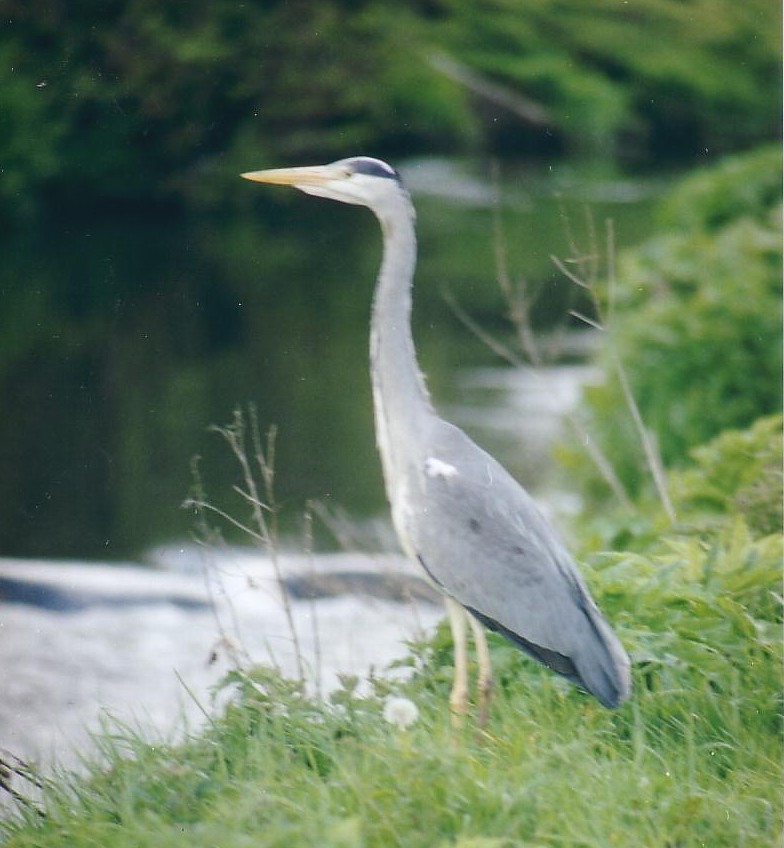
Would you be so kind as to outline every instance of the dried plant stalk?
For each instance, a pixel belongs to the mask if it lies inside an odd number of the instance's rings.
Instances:
[[[244,522],[208,501],[200,484],[196,488],[193,496],[186,501],[185,506],[196,509],[199,514],[211,513],[241,531],[264,549],[270,560],[281,595],[284,613],[295,653],[299,680],[305,681],[304,661],[290,599],[282,573],[279,552],[278,508],[275,497],[275,452],[277,429],[273,426],[267,431],[266,440],[263,444],[256,411],[254,405],[248,405],[249,431],[245,415],[241,409],[235,410],[232,422],[224,427],[210,428],[222,437],[232,452],[241,470],[242,483],[233,487],[234,491],[251,510],[250,521]],[[203,522],[202,532],[215,536]]]

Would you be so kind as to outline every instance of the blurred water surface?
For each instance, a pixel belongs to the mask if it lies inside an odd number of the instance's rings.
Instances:
[[[208,494],[216,503],[237,510],[230,487],[238,481],[236,465],[210,425],[228,423],[236,406],[254,404],[262,429],[277,424],[276,486],[286,529],[295,533],[306,498],[324,499],[363,519],[384,512],[383,490],[374,442],[366,351],[371,294],[380,254],[380,234],[369,212],[281,191],[237,183],[237,191],[248,193],[247,212],[230,217],[106,214],[100,218],[56,220],[3,236],[0,299],[0,555],[117,559],[190,534],[193,517],[180,506],[190,490],[192,458],[198,455]],[[525,478],[520,442],[508,435],[527,412],[515,408],[515,383],[489,376],[499,360],[463,326],[443,298],[446,291],[488,331],[509,336],[496,279],[493,185],[481,168],[421,160],[401,169],[417,203],[420,261],[415,290],[414,332],[421,363],[436,403]],[[573,164],[556,168],[504,168],[500,213],[508,265],[514,278],[524,277],[541,292],[533,320],[544,329],[561,320],[576,294],[552,266],[550,255],[569,256],[568,227],[590,248],[587,209],[599,233],[607,217],[614,219],[619,248],[636,242],[650,233],[652,201],[661,181],[594,173]],[[477,374],[488,390],[477,390]]]

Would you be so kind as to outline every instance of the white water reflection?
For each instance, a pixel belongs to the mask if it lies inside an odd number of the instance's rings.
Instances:
[[[206,583],[199,550],[192,547],[160,549],[151,555],[159,568],[0,559],[0,588],[6,581],[6,601],[0,604],[0,747],[22,758],[77,766],[80,757],[96,751],[90,737],[106,714],[145,732],[153,741],[201,724],[211,704],[211,691],[231,665],[233,650],[245,653],[255,662],[276,665],[290,678],[297,675],[296,653],[271,561],[255,553],[235,549],[216,553],[210,561],[210,580]],[[412,576],[413,566],[401,557],[377,557],[343,554],[317,557],[285,556],[281,563],[284,576],[317,578],[325,588],[320,599],[292,598],[294,624],[311,689],[334,690],[341,674],[367,675],[373,669],[380,671],[406,651],[404,642],[428,632],[442,616],[441,605],[414,591],[400,591],[400,575]],[[26,602],[11,601],[25,586]],[[377,591],[388,580],[392,592]],[[30,587],[37,593],[38,603],[31,603]]]

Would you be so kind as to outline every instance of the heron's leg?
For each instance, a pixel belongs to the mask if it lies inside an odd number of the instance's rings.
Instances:
[[[491,660],[484,627],[471,615],[467,616],[472,629],[478,664],[478,716],[477,723],[480,728],[486,727],[488,718],[488,712],[493,683]]]
[[[458,726],[467,709],[468,687],[466,613],[460,604],[451,598],[446,596],[446,606],[453,638],[454,648],[454,680],[449,700],[453,726]]]

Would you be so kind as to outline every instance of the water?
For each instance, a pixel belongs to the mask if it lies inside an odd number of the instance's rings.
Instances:
[[[343,507],[359,519],[384,513],[384,499],[374,440],[366,357],[368,315],[380,248],[378,227],[368,212],[273,189],[241,185],[250,208],[231,218],[172,219],[107,215],[97,220],[62,220],[4,237],[0,294],[0,555],[113,559],[136,555],[153,545],[189,536],[193,518],[181,505],[192,485],[191,462],[197,455],[210,498],[236,513],[243,509],[231,490],[239,476],[227,449],[208,427],[229,422],[236,406],[255,405],[262,430],[277,424],[276,487],[287,532],[297,533],[308,497]],[[514,436],[516,422],[532,416],[511,412],[518,390],[498,386],[498,359],[460,323],[443,298],[446,291],[486,329],[509,340],[496,279],[491,184],[478,169],[462,169],[454,163],[418,162],[403,169],[417,205],[421,261],[415,291],[414,338],[436,403],[524,477],[538,471],[525,466],[522,440]],[[533,320],[544,328],[562,316],[575,295],[551,265],[550,254],[568,255],[564,208],[586,241],[585,208],[590,207],[599,231],[606,216],[614,218],[619,247],[645,237],[650,227],[650,184],[591,176],[567,166],[558,171],[508,171],[501,211],[509,271],[541,289]],[[466,375],[478,375],[489,391],[466,388]]]
[[[98,752],[90,733],[107,727],[106,715],[140,731],[153,743],[180,738],[185,728],[195,729],[203,723],[202,709],[212,709],[214,688],[238,662],[273,663],[289,678],[297,677],[301,657],[310,692],[325,694],[337,688],[341,674],[365,679],[372,669],[378,671],[405,654],[404,641],[423,637],[443,616],[441,603],[369,592],[367,586],[395,585],[404,576],[417,581],[414,566],[401,557],[376,557],[342,554],[283,557],[279,567],[288,578],[307,577],[310,585],[324,588],[314,599],[290,596],[291,614],[298,641],[295,645],[271,562],[250,552],[232,550],[211,554],[209,592],[200,551],[193,548],[154,550],[154,569],[135,566],[0,560],[0,584],[18,580],[40,599],[32,605],[0,594],[0,615],[3,637],[0,641],[0,750],[48,767],[53,759],[71,769]],[[346,573],[363,578],[353,589],[339,590]],[[9,796],[0,791],[0,815]]]

